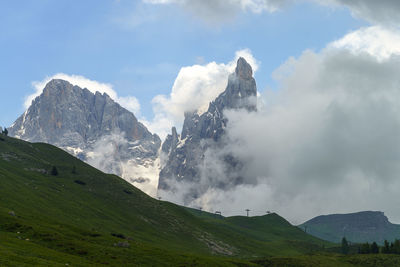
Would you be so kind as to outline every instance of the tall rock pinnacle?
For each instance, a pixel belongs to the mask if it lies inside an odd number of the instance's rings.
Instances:
[[[235,71],[236,75],[242,79],[243,79],[247,80],[252,79],[252,74],[253,74],[251,66],[247,62],[243,57],[240,57],[237,62],[237,65]]]
[[[238,59],[235,72],[229,75],[226,89],[215,100],[210,103],[207,111],[200,115],[195,112],[186,112],[181,135],[177,135],[175,129],[167,138],[163,146],[163,151],[169,156],[160,173],[159,180],[159,190],[174,191],[177,183],[188,183],[195,185],[200,181],[202,173],[199,168],[200,164],[204,169],[204,154],[207,148],[221,145],[220,139],[225,133],[225,127],[228,122],[224,114],[224,110],[235,109],[245,109],[248,111],[257,111],[256,102],[257,92],[256,83],[252,75],[253,73],[252,68],[243,57]],[[206,189],[197,184],[196,188],[191,188],[185,197],[185,201],[189,202]],[[228,165],[237,166],[241,166],[234,159],[227,157],[229,160]],[[242,178],[233,176],[229,183],[238,183]],[[229,185],[219,183],[216,187],[225,187]],[[177,138],[179,139],[177,143],[171,141]]]
[[[228,84],[226,90],[217,97],[216,100],[211,103],[210,108],[214,103],[220,111],[227,109],[237,109],[244,108],[250,111],[255,111],[257,108],[256,103],[257,91],[256,84],[255,80],[252,75],[252,68],[243,57],[238,59],[236,68],[234,73],[231,74],[228,79]]]

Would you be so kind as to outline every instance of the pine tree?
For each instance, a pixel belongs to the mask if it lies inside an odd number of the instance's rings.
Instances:
[[[384,242],[384,246],[382,248],[382,253],[387,254],[391,253],[390,252],[390,246],[388,241],[386,239]]]
[[[56,176],[58,175],[58,171],[56,167],[54,166],[53,166],[51,171],[51,175]]]
[[[7,128],[3,128],[5,129],[1,132],[6,136],[8,136],[8,132]]]
[[[400,240],[396,239],[394,243],[394,244],[393,248],[392,253],[396,254],[400,254]]]
[[[347,241],[345,237],[343,237],[342,240],[342,244],[341,249],[343,254],[347,255],[349,251],[349,246]]]
[[[368,242],[361,245],[361,254],[369,254],[371,252],[371,248],[369,243]]]
[[[374,254],[378,254],[379,252],[379,248],[376,242],[373,242],[371,246],[371,253]]]

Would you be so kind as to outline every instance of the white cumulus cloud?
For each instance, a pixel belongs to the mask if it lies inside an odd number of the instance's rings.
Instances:
[[[219,94],[225,90],[228,79],[228,75],[234,71],[238,57],[244,57],[252,67],[254,72],[258,69],[258,62],[253,56],[250,50],[245,49],[236,52],[233,60],[227,64],[212,62],[201,65],[195,65],[181,68],[173,85],[170,95],[158,95],[153,98],[153,108],[155,116],[151,122],[145,122],[151,131],[157,132],[162,137],[169,133],[172,126],[181,127],[183,122],[185,112],[194,111],[203,112],[208,109],[208,104],[216,98]]]
[[[380,26],[372,26],[370,27],[362,28],[352,32],[348,34],[342,38],[332,43],[331,46],[337,48],[345,48],[349,50],[353,53],[367,53],[378,58],[380,60],[384,60],[394,55],[400,55],[400,32],[397,30],[384,28]]]

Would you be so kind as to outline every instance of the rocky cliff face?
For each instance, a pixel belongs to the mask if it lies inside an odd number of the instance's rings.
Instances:
[[[49,82],[45,87],[42,94],[34,100],[28,110],[18,118],[9,130],[10,135],[19,138],[32,142],[45,142],[55,145],[88,162],[104,171],[121,175],[129,181],[133,183],[139,180],[146,181],[150,177],[139,177],[143,171],[136,169],[136,173],[128,170],[130,168],[155,168],[154,164],[158,156],[158,151],[161,142],[158,136],[149,132],[144,125],[139,122],[133,114],[112,100],[108,95],[97,92],[93,94],[88,90],[75,86],[64,80],[55,79]]]
[[[306,230],[310,234],[325,240],[338,243],[340,242],[343,236],[345,236],[347,240],[354,242],[375,242],[382,244],[384,240],[393,241],[400,238],[400,225],[390,223],[388,219],[383,212],[375,211],[365,211],[361,212],[344,214],[335,214],[318,216],[299,226],[304,230]]]
[[[208,148],[217,148],[222,145],[222,139],[228,122],[224,115],[224,111],[231,109],[245,109],[249,111],[254,111],[257,109],[256,104],[256,98],[257,94],[256,83],[252,75],[252,67],[242,58],[238,58],[236,69],[228,78],[228,84],[226,90],[217,97],[214,101],[210,103],[207,111],[201,115],[196,112],[186,113],[181,135],[178,135],[175,128],[172,129],[172,134],[168,135],[165,142],[163,143],[162,150],[167,156],[166,162],[160,173],[158,186],[159,190],[169,191],[180,190],[180,185],[187,184],[192,184],[189,189],[185,188],[187,192],[184,198],[184,203],[188,203],[194,199],[206,189],[201,187],[199,182],[203,175],[211,176],[206,174],[207,164],[205,160],[205,154]],[[224,168],[226,169],[226,174],[231,176],[228,182],[218,182],[217,186],[222,189],[232,184],[240,183],[241,178],[237,170],[242,166],[236,159],[229,155],[223,155]],[[213,186],[212,182],[205,186]],[[213,177],[205,177],[208,179],[213,180]]]

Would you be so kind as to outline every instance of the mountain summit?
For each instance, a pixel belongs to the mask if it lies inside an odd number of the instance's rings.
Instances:
[[[9,129],[10,136],[33,142],[43,142],[55,145],[88,162],[104,171],[122,176],[131,182],[136,181],[139,176],[144,181],[149,177],[141,177],[138,169],[134,166],[143,166],[152,167],[158,156],[158,151],[161,142],[158,136],[149,132],[145,126],[130,112],[111,99],[106,93],[102,94],[98,92],[94,94],[85,88],[81,88],[61,79],[54,79],[47,83],[41,95],[36,98],[26,112],[18,118]],[[128,166],[136,170],[134,177],[128,173]]]
[[[210,103],[209,112],[212,105],[215,105],[219,111],[223,111],[227,109],[237,109],[244,108],[250,111],[255,111],[257,108],[256,100],[257,92],[256,84],[255,80],[252,75],[252,69],[251,67],[244,58],[240,57],[237,62],[237,65],[234,73],[231,74],[228,79],[228,84],[226,90],[218,96],[214,102]]]
[[[159,190],[170,191],[179,190],[180,186],[190,187],[183,201],[187,204],[209,187],[215,186],[219,188],[224,188],[229,187],[229,184],[237,184],[242,180],[240,176],[237,176],[237,169],[241,164],[229,155],[227,155],[224,161],[227,165],[228,170],[225,172],[229,174],[231,170],[235,177],[232,176],[228,184],[219,182],[217,186],[212,184],[213,178],[209,177],[210,182],[202,188],[201,177],[205,175],[203,170],[207,168],[207,164],[204,159],[206,150],[212,147],[214,148],[222,145],[221,139],[224,135],[226,126],[228,122],[223,113],[227,110],[232,110],[245,109],[248,111],[256,111],[257,107],[256,102],[257,93],[256,82],[252,75],[252,68],[243,57],[238,59],[235,72],[229,75],[226,89],[215,100],[210,103],[207,111],[202,114],[195,112],[186,112],[181,135],[178,135],[175,128],[172,129],[172,134],[168,135],[162,147],[162,152],[167,156],[159,177]]]

